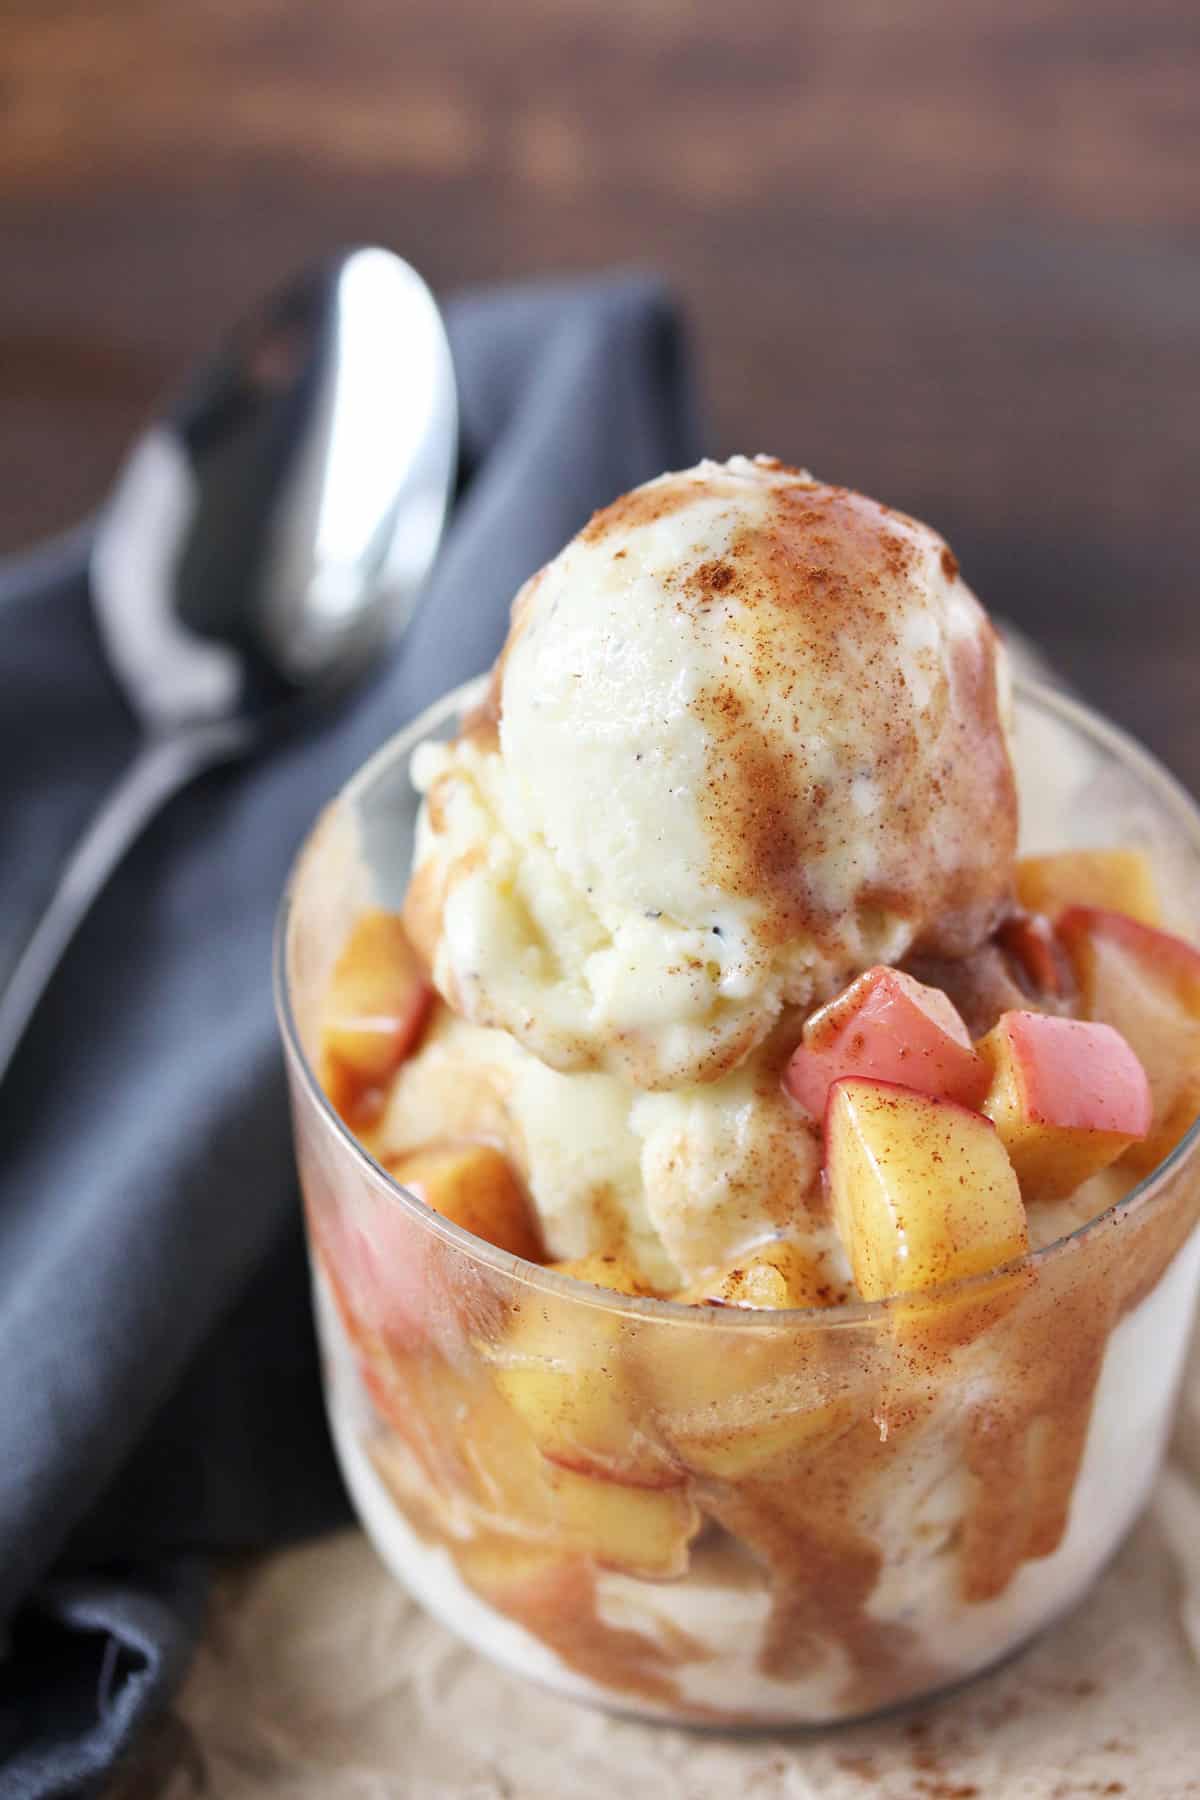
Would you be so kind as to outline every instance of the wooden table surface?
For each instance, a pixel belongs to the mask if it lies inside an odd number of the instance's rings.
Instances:
[[[1190,0],[741,0],[506,0],[347,0],[301,7],[290,0],[8,0],[0,47],[5,154],[0,159],[0,547],[70,523],[99,496],[128,437],[159,392],[250,298],[319,249],[356,238],[391,241],[441,288],[532,272],[636,264],[665,270],[689,308],[703,371],[713,453],[766,448],[928,516],[946,532],[984,599],[1033,631],[1082,687],[1200,789],[1200,500],[1200,12]]]

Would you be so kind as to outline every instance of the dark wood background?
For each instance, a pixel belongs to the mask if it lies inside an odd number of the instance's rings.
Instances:
[[[391,241],[440,287],[531,272],[641,263],[666,270],[691,311],[709,404],[713,453],[766,448],[928,516],[945,531],[985,600],[1033,630],[1084,689],[1200,788],[1200,9],[1190,0],[521,0],[8,0],[0,33],[0,259],[0,547],[67,525],[101,494],[123,445],[159,392],[249,299],[318,249],[355,238]]]

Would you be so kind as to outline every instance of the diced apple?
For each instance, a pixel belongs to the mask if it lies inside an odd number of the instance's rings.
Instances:
[[[663,1489],[649,1489],[602,1480],[549,1463],[547,1472],[553,1496],[558,1530],[563,1542],[594,1557],[601,1565],[650,1578],[667,1579],[683,1574],[687,1566],[687,1547],[701,1524],[698,1512],[684,1485]]]
[[[866,1300],[916,1292],[992,1269],[1024,1255],[1029,1245],[1018,1180],[994,1125],[980,1113],[882,1081],[845,1078],[831,1089],[825,1124],[827,1178],[834,1219],[844,1243],[859,1291]]]
[[[783,1077],[786,1090],[815,1120],[823,1118],[831,1084],[844,1077],[853,1076],[896,1083],[919,1092],[977,1106],[987,1088],[987,1070],[975,1053],[964,1022],[946,995],[897,969],[879,965],[865,972],[850,987],[811,1016]]]
[[[325,1001],[322,1035],[322,1082],[338,1110],[350,1111],[362,1095],[383,1085],[411,1052],[421,1034],[433,1000],[433,988],[398,916],[376,908],[360,916],[335,965]]]
[[[597,1252],[582,1258],[549,1264],[555,1271],[580,1281],[634,1297],[654,1297],[660,1292],[644,1279],[631,1259],[622,1252]]]
[[[566,1303],[530,1292],[503,1338],[484,1347],[498,1389],[523,1422],[544,1457],[561,1466],[617,1483],[650,1488],[674,1485],[684,1479],[677,1465],[649,1432],[649,1411],[636,1387],[623,1346],[623,1321],[618,1311],[577,1303]]]
[[[815,1308],[832,1303],[834,1296],[820,1260],[791,1240],[781,1239],[758,1246],[735,1264],[680,1291],[673,1297],[684,1303],[767,1309]]]
[[[673,1440],[687,1467],[697,1473],[735,1481],[761,1472],[769,1466],[797,1456],[816,1453],[849,1430],[861,1414],[849,1397],[808,1404],[769,1406],[743,1405],[738,1418],[712,1430],[684,1430]]]
[[[1153,1117],[1148,1135],[1125,1153],[1121,1163],[1136,1175],[1147,1174],[1163,1160],[1200,1114],[1200,952],[1181,939],[1116,912],[1098,908],[1071,907],[1061,915],[1057,929],[1074,965],[1084,1010],[1090,1018],[1111,1024],[1126,1039],[1146,1071],[1153,1101]]]
[[[1097,907],[1119,912],[1150,926],[1158,925],[1161,915],[1155,881],[1147,856],[1133,849],[1096,849],[1027,857],[1018,861],[1016,871],[1017,893],[1022,905],[1034,913],[1043,913],[1053,918],[1070,906]]]
[[[523,1188],[507,1159],[496,1149],[486,1144],[433,1145],[389,1160],[387,1166],[397,1181],[433,1210],[491,1244],[529,1260],[539,1261],[544,1253],[536,1218]]]
[[[1124,958],[1137,965],[1139,980],[1166,989],[1191,1016],[1200,1020],[1200,950],[1178,937],[1138,921],[1118,911],[1087,906],[1068,907],[1059,920],[1059,932],[1074,962],[1085,1002],[1100,996],[1098,984],[1105,971],[1105,957],[1109,949],[1120,950]]]
[[[474,1511],[466,1471],[452,1422],[464,1413],[479,1384],[453,1368],[425,1346],[412,1354],[388,1352],[378,1342],[371,1357],[359,1357],[359,1371],[378,1418],[389,1428],[374,1435],[370,1453],[396,1495],[406,1494],[426,1511],[432,1506],[442,1528],[462,1529],[463,1518]]]
[[[896,1307],[891,1320],[895,1336],[902,1341],[913,1368],[927,1373],[935,1360],[949,1355],[997,1327],[1026,1299],[1037,1277],[1027,1257],[940,1294],[912,1296]]]
[[[560,1466],[540,1455],[524,1425],[495,1393],[464,1410],[458,1426],[461,1451],[473,1478],[483,1519],[491,1530],[505,1530],[547,1543],[560,1552],[586,1554],[602,1566],[663,1580],[683,1573],[687,1562],[687,1546],[699,1527],[699,1515],[681,1480],[670,1488],[649,1488],[621,1484]]]
[[[378,1334],[391,1349],[412,1350],[424,1342],[437,1285],[435,1278],[438,1246],[429,1232],[407,1214],[395,1197],[383,1191],[382,1183],[343,1195],[310,1189],[307,1206],[311,1237],[351,1335]]]
[[[1007,1012],[978,1046],[993,1075],[982,1109],[993,1121],[1016,1172],[1026,1202],[1064,1197],[1118,1158],[1133,1142],[1145,1138],[1151,1123],[1152,1103],[1145,1071],[1125,1039],[1109,1025],[1050,1016],[1034,1012]]]
[[[720,1323],[720,1314],[703,1309],[704,1323],[652,1334],[643,1347],[641,1379],[652,1400],[657,1427],[679,1462],[692,1474],[735,1480],[781,1460],[816,1450],[842,1432],[862,1411],[862,1400],[845,1387],[845,1369],[830,1367],[831,1333],[798,1330],[783,1320],[775,1330],[766,1321],[732,1330]]]

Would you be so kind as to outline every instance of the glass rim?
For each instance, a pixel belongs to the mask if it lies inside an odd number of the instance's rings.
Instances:
[[[286,965],[296,885],[314,834],[329,808],[349,802],[376,779],[380,768],[410,756],[418,743],[455,713],[465,712],[487,681],[484,674],[442,695],[379,747],[319,812],[293,860],[276,917],[272,958],[275,1008],[286,1054],[323,1127],[351,1162],[419,1225],[469,1257],[544,1294],[641,1319],[742,1330],[777,1330],[785,1324],[828,1327],[870,1324],[901,1308],[910,1312],[986,1289],[999,1279],[1039,1268],[1149,1204],[1200,1145],[1200,1117],[1193,1123],[1164,1160],[1134,1184],[1120,1199],[1071,1231],[1001,1266],[910,1293],[820,1307],[767,1309],[697,1303],[609,1290],[504,1250],[441,1215],[405,1187],[362,1144],[328,1099],[301,1041],[294,1014]],[[1183,831],[1193,855],[1200,864],[1200,810],[1181,783],[1132,736],[1057,687],[1018,673],[1013,680],[1014,697],[1054,716],[1113,755],[1142,780]]]

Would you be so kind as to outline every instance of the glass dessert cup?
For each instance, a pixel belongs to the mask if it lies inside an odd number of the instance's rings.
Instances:
[[[281,915],[276,971],[333,1434],[351,1497],[384,1560],[433,1614],[498,1661],[578,1697],[666,1719],[727,1726],[819,1725],[859,1717],[955,1684],[1003,1658],[1078,1600],[1143,1508],[1164,1451],[1200,1277],[1200,1127],[1111,1210],[1007,1268],[903,1300],[779,1312],[691,1306],[603,1291],[507,1254],[433,1213],[375,1162],[334,1112],[316,1080],[322,1002],[333,964],[357,917],[370,906],[400,909],[418,810],[407,762],[423,737],[449,735],[476,687],[448,696],[380,751],[323,815],[297,865]],[[1200,818],[1182,791],[1133,743],[1057,693],[1018,683],[1017,736],[1025,852],[1108,845],[1144,848],[1162,884],[1169,924],[1194,933],[1200,880]]]

